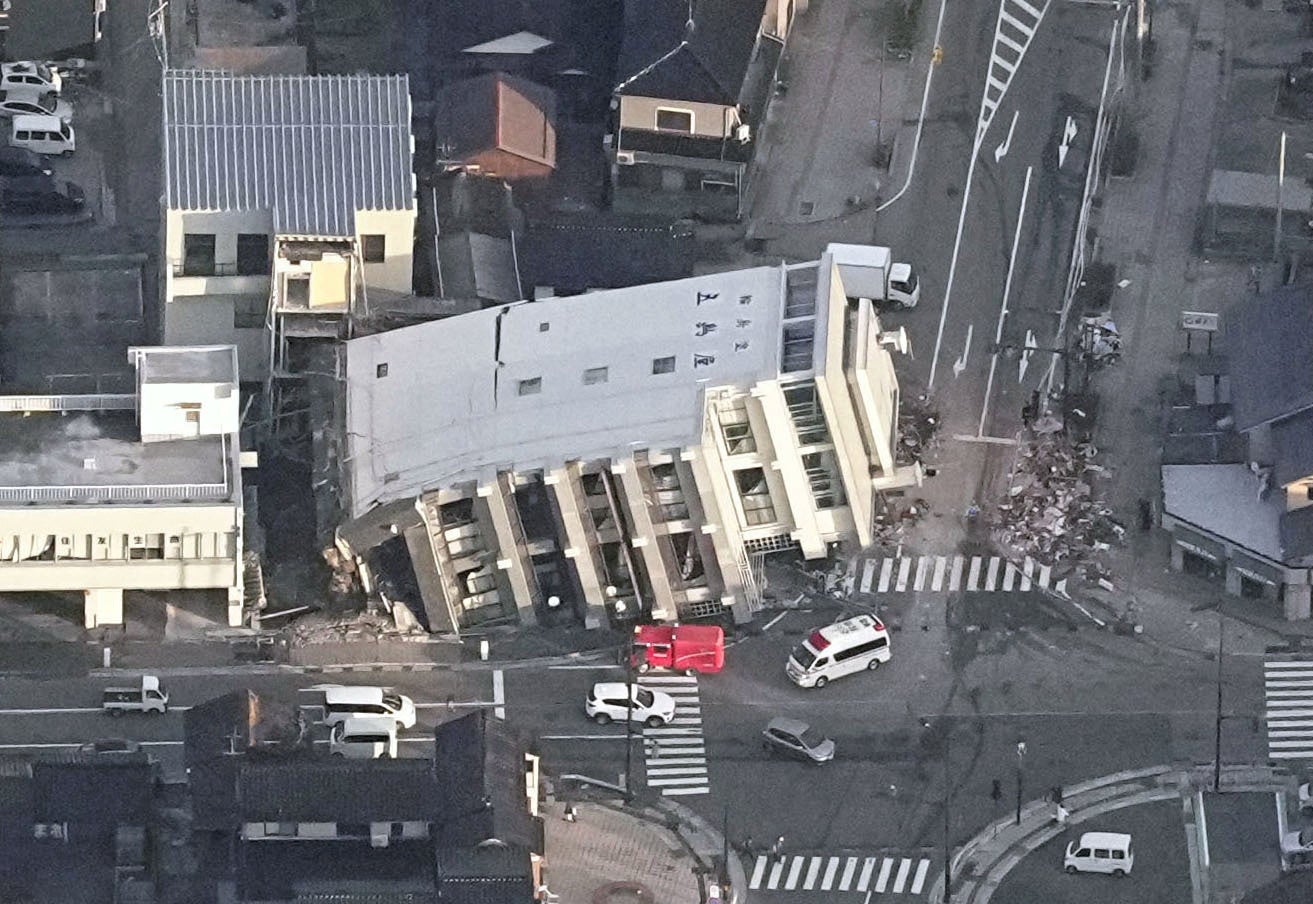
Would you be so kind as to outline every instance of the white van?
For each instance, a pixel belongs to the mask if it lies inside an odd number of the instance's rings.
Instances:
[[[13,118],[9,140],[10,146],[24,148],[44,155],[62,155],[74,153],[75,148],[75,135],[71,126],[55,115],[18,115]]]
[[[416,722],[416,710],[412,699],[407,696],[391,692],[381,687],[365,686],[338,686],[324,689],[324,723],[332,727],[351,717],[384,717],[393,719],[404,728],[413,728]]]
[[[1124,876],[1130,874],[1134,861],[1131,835],[1122,833],[1088,832],[1081,835],[1079,841],[1068,843],[1064,859],[1064,868],[1068,873],[1093,872]]]
[[[786,665],[786,674],[800,687],[824,687],[830,680],[868,669],[873,670],[891,658],[888,633],[882,621],[870,615],[860,615],[814,631],[804,642],[793,650]]]
[[[330,751],[332,755],[355,759],[394,758],[398,755],[397,721],[388,717],[352,717],[344,720],[333,727],[330,737]]]

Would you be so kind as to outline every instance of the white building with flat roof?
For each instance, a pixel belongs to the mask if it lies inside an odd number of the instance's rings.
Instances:
[[[276,366],[284,333],[298,334],[298,326],[285,330],[281,315],[288,312],[304,328],[309,321],[317,334],[333,334],[335,325],[369,296],[411,293],[416,210],[410,95],[406,76],[237,75],[218,71],[170,69],[163,74],[163,338],[170,345],[229,343],[238,345],[242,382],[263,382]]]
[[[0,591],[82,591],[85,595],[85,626],[122,625],[124,590],[216,589],[226,591],[228,624],[240,625],[243,605],[242,494],[236,349],[228,346],[129,349],[136,371],[136,390],[133,394],[0,396]]]
[[[829,254],[818,262],[743,270],[566,298],[511,304],[347,342],[343,508],[360,523],[413,498],[420,515],[419,525],[378,525],[404,534],[432,628],[451,631],[504,620],[532,621],[571,609],[588,623],[640,615],[673,620],[732,613],[747,619],[760,601],[755,553],[796,547],[808,558],[823,557],[833,541],[870,542],[876,495],[915,482],[916,470],[895,461],[899,389],[890,349],[905,348],[903,333],[884,333],[869,300],[848,298]]]

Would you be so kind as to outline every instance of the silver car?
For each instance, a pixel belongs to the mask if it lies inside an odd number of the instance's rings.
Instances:
[[[819,765],[832,760],[835,753],[835,746],[833,741],[812,729],[809,725],[798,720],[784,717],[778,717],[771,720],[763,731],[763,747],[769,753],[781,753]]]

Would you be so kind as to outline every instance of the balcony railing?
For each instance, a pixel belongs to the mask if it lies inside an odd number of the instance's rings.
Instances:
[[[231,496],[231,488],[223,483],[201,484],[77,485],[28,487],[0,486],[0,503],[34,504],[90,503],[226,500]]]
[[[136,395],[131,393],[125,394],[71,394],[8,396],[0,396],[0,412],[46,412],[132,410],[136,407]]]
[[[185,260],[171,259],[170,264],[174,277],[219,277],[242,276],[271,276],[271,270],[267,265],[260,270],[246,272],[242,270],[237,262],[216,262],[211,265],[201,266],[189,266]]]

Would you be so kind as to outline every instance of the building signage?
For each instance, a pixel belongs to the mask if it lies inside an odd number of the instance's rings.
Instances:
[[[1220,315],[1216,313],[1189,311],[1181,311],[1180,328],[1184,330],[1204,332],[1218,332],[1220,324]]]
[[[1254,581],[1272,586],[1276,586],[1277,582],[1269,577],[1239,566],[1232,563],[1232,566],[1237,573]]]

